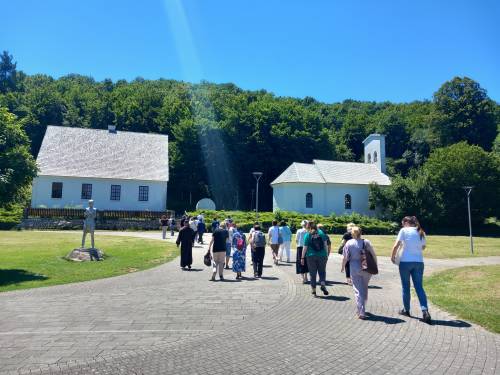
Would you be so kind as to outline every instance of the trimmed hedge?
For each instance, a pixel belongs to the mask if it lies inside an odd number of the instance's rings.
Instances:
[[[299,228],[302,220],[313,220],[317,223],[323,224],[328,234],[341,234],[346,232],[346,224],[352,222],[360,226],[365,234],[395,234],[399,229],[398,223],[394,223],[378,219],[373,217],[369,217],[354,213],[350,215],[344,215],[340,216],[334,215],[328,216],[304,214],[287,211],[278,211],[274,212],[259,212],[259,221],[265,231],[271,226],[273,220],[285,220],[294,233]],[[210,223],[216,218],[221,221],[230,216],[240,229],[248,232],[255,222],[255,213],[251,211],[223,211],[199,210],[188,213],[191,215],[203,215],[207,224],[207,228],[210,229]]]

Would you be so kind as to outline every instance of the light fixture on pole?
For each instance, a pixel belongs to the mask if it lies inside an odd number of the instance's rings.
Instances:
[[[473,247],[472,227],[471,220],[471,214],[470,201],[470,197],[473,187],[474,186],[463,186],[463,188],[466,192],[467,196],[468,214],[469,231],[470,237],[470,246],[472,256],[474,254]]]
[[[252,172],[253,175],[256,180],[256,219],[258,222],[258,211],[259,193],[259,181],[263,174],[262,172]]]

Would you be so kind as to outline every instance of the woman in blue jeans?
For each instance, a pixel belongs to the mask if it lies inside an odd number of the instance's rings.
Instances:
[[[424,322],[431,323],[431,317],[428,310],[427,298],[423,286],[423,275],[424,271],[423,252],[426,245],[425,232],[424,232],[415,216],[405,216],[402,221],[403,228],[399,232],[395,243],[392,250],[391,261],[396,264],[398,251],[401,248],[399,259],[399,270],[402,286],[403,309],[400,312],[401,315],[410,316],[410,301],[411,297],[410,288],[410,278],[412,279],[415,290],[420,303]]]

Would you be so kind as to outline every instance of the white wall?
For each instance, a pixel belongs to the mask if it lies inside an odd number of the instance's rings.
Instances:
[[[273,210],[282,210],[327,215],[334,213],[338,215],[347,214],[355,212],[365,215],[374,216],[377,212],[369,209],[368,193],[369,189],[367,185],[329,184],[284,183],[273,186]],[[313,196],[313,208],[306,208],[306,194],[310,192]],[[346,210],[344,202],[345,194],[351,194],[351,210]]]
[[[42,205],[48,208],[55,208],[74,207],[76,206],[87,207],[88,199],[81,199],[81,195],[82,183],[88,183],[92,184],[92,198],[97,209],[108,210],[139,210],[162,211],[166,209],[167,186],[167,182],[128,180],[102,179],[47,176],[39,176],[33,180],[31,207],[35,208]],[[62,199],[51,198],[52,186],[52,182],[63,182]],[[121,197],[120,201],[110,200],[111,185],[121,185]],[[139,186],[149,186],[149,201],[138,201],[139,191]]]

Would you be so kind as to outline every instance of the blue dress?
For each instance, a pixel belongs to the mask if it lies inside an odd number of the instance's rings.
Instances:
[[[239,232],[235,232],[233,235],[233,239],[232,246],[234,251],[233,256],[232,268],[233,272],[245,272],[246,260],[246,239],[244,235]],[[238,238],[243,240],[243,248],[240,250],[237,249]]]

